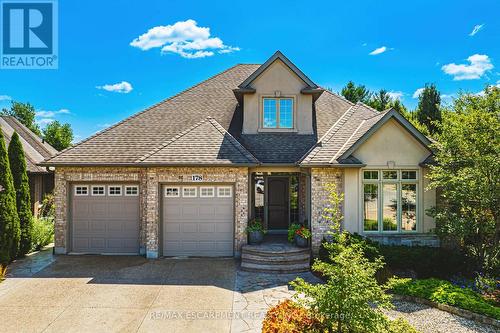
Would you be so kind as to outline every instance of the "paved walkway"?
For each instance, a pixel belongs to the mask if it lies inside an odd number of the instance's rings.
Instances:
[[[237,269],[237,261],[230,259],[170,259],[148,260],[142,257],[118,256],[52,256],[50,249],[9,265],[8,279],[0,283],[1,332],[190,332],[260,332],[262,320],[268,308],[293,295],[288,283],[299,276],[311,282],[320,282],[311,273],[293,274],[268,274],[244,272]],[[396,309],[387,313],[393,318],[403,316],[422,332],[495,332],[492,328],[428,307],[411,303],[396,302]]]

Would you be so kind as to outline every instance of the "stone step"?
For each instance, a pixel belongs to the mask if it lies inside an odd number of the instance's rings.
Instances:
[[[273,262],[278,263],[283,263],[306,262],[310,262],[310,253],[287,254],[283,254],[272,256],[263,256],[259,254],[251,252],[242,252],[242,260],[247,261],[273,263]]]
[[[263,256],[279,256],[283,255],[284,256],[293,255],[306,254],[310,255],[310,249],[306,248],[300,248],[296,247],[292,248],[286,248],[282,249],[278,248],[271,248],[254,246],[248,245],[244,245],[242,248],[242,254],[245,253],[258,255]]]
[[[309,262],[305,263],[296,264],[282,265],[271,265],[259,264],[243,261],[242,261],[241,265],[241,269],[247,271],[259,272],[278,273],[290,273],[305,272],[310,270]]]

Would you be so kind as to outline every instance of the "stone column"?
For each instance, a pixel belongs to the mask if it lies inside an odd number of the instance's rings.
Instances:
[[[147,258],[158,258],[159,254],[159,198],[158,193],[159,185],[157,173],[155,169],[147,169],[145,176],[146,185],[144,190],[147,193],[143,193],[142,201],[143,207],[143,219],[145,219],[145,250]]]
[[[65,178],[65,174],[63,169],[57,168],[54,175],[55,179],[54,196],[55,211],[54,234],[55,250],[54,250],[56,254],[66,254],[68,250],[67,247],[68,232],[67,225],[67,207],[68,203],[67,182]]]

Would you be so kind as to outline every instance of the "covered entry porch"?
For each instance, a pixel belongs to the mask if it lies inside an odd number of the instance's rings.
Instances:
[[[288,229],[291,224],[296,223],[302,224],[309,227],[310,215],[310,176],[309,169],[295,167],[281,168],[274,167],[270,168],[258,167],[249,170],[249,215],[250,219],[260,219],[269,234],[286,234]]]

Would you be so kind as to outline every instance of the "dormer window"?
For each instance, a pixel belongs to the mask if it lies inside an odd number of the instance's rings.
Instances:
[[[273,129],[277,128],[286,129],[292,129],[294,121],[293,119],[294,107],[294,99],[289,97],[287,98],[272,98],[264,97],[263,100],[263,122],[262,127],[266,129]]]

